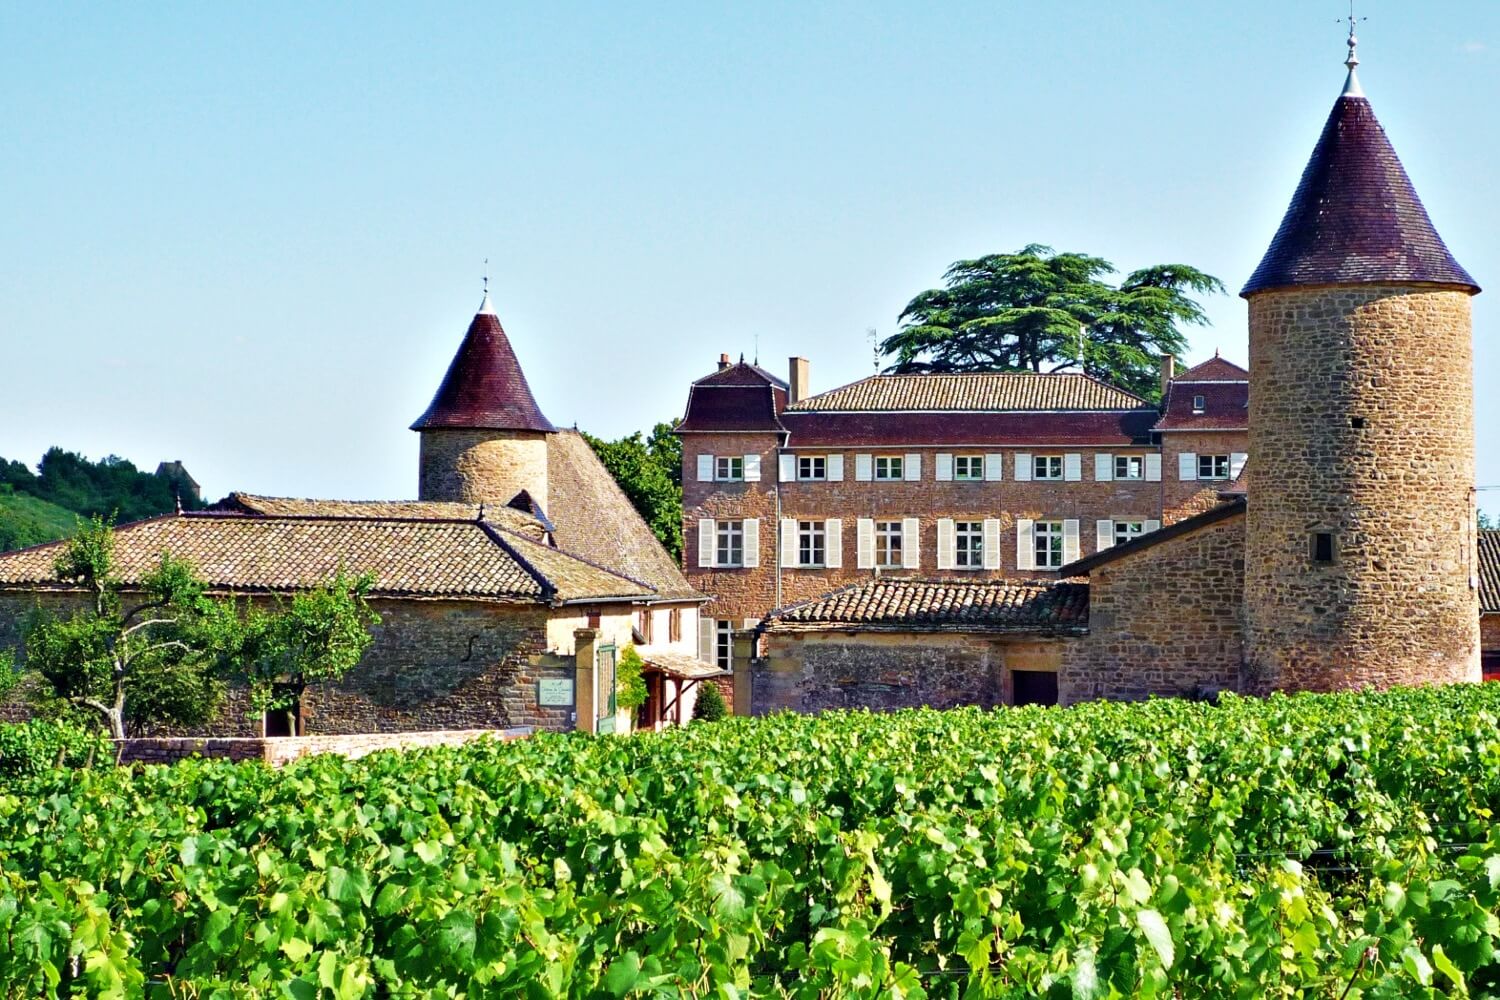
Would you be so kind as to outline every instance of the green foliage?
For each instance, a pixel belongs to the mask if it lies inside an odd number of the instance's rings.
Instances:
[[[1017,252],[955,262],[945,274],[945,287],[922,292],[903,309],[900,331],[881,342],[882,353],[895,359],[890,372],[1043,372],[1081,365],[1084,372],[1154,401],[1159,395],[1159,359],[1162,354],[1180,355],[1187,346],[1180,327],[1207,323],[1201,307],[1191,294],[1223,293],[1220,280],[1185,265],[1161,265],[1133,271],[1117,287],[1102,279],[1116,270],[1107,260],[1033,244]]]
[[[360,758],[313,757],[276,772],[259,764],[189,761],[171,767],[36,774],[0,790],[0,996],[643,996],[1219,998],[1496,996],[1500,989],[1500,726],[1500,684],[1378,694],[1003,710],[740,718],[627,740],[558,735]]]
[[[708,682],[703,682],[699,685],[692,715],[694,721],[709,722],[717,722],[726,718],[729,714],[727,706],[721,693],[716,685]]]
[[[8,484],[0,484],[0,551],[8,551],[52,541],[68,536],[76,527],[79,517],[72,512],[25,493],[17,492]]]
[[[0,786],[22,777],[35,777],[57,768],[98,767],[111,766],[114,761],[114,752],[108,740],[97,727],[87,727],[74,724],[34,720],[17,724],[0,724]]]
[[[1500,528],[1495,519],[1491,517],[1481,509],[1477,515],[1478,526],[1480,530],[1496,530]]]
[[[626,645],[620,655],[616,666],[617,688],[617,707],[623,710],[633,710],[647,701],[648,691],[642,674],[644,662],[633,645]]]
[[[584,433],[585,438],[655,535],[674,559],[680,559],[683,543],[681,469],[681,442],[672,432],[672,424],[657,423],[646,439],[638,432],[611,443]]]

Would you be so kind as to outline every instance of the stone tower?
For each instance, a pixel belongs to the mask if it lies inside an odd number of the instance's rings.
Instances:
[[[1273,242],[1241,294],[1249,301],[1251,488],[1246,516],[1246,690],[1333,690],[1480,679],[1476,559],[1470,298],[1479,287],[1445,248],[1358,83],[1352,32],[1348,76]]]
[[[509,503],[523,490],[544,511],[548,500],[548,435],[556,431],[537,404],[487,294],[429,407],[411,427],[421,434],[419,494],[420,500]]]

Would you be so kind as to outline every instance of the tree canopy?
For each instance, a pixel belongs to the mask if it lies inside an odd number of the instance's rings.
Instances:
[[[911,300],[900,315],[901,329],[880,343],[881,354],[895,360],[886,370],[893,373],[960,372],[1050,372],[1072,367],[1151,400],[1159,396],[1159,360],[1162,355],[1180,356],[1187,346],[1182,327],[1207,323],[1196,296],[1224,292],[1222,281],[1187,265],[1158,265],[1130,272],[1117,286],[1104,279],[1117,271],[1108,260],[1077,253],[1060,253],[1045,245],[1031,244],[1014,253],[999,253],[954,263],[945,274],[945,287],[924,291]]]
[[[672,424],[663,422],[655,425],[647,437],[637,432],[613,442],[603,440],[584,433],[585,438],[655,535],[675,560],[680,557],[683,543],[681,469],[682,443],[672,432]]]

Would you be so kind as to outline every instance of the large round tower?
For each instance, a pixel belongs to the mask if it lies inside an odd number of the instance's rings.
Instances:
[[[1479,679],[1470,297],[1480,289],[1444,246],[1359,85],[1351,33],[1348,81],[1330,115],[1280,229],[1242,294],[1249,301],[1251,486],[1247,516],[1245,687],[1250,691],[1347,689]]]
[[[556,430],[539,409],[487,293],[429,408],[411,427],[421,434],[419,493],[420,500],[509,503],[523,490],[544,511],[548,500],[548,435]]]

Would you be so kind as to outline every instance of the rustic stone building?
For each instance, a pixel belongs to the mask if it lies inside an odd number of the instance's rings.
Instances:
[[[1479,536],[1481,637],[1482,667],[1485,681],[1500,680],[1500,531],[1482,531]]]

